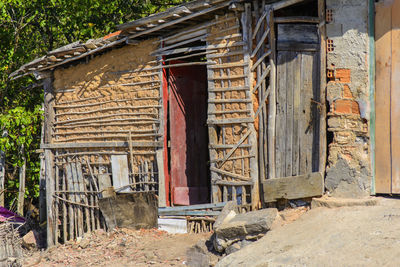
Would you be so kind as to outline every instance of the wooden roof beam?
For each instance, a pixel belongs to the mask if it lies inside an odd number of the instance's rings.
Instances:
[[[227,1],[222,3],[203,10],[197,12],[181,18],[162,24],[158,26],[139,33],[137,33],[128,37],[131,39],[160,30],[186,21],[193,18],[212,12],[223,8],[229,6],[229,1],[228,3]]]

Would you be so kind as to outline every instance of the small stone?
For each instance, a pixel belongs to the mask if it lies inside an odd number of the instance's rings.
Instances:
[[[31,249],[33,249],[37,247],[36,239],[34,234],[33,231],[29,231],[22,239],[22,243],[23,247],[30,250]]]
[[[90,244],[90,240],[88,239],[84,239],[79,243],[79,247],[83,249],[87,248]]]

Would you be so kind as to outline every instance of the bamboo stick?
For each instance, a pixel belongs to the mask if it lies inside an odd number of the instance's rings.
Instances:
[[[271,54],[271,50],[269,50],[263,54],[254,64],[251,69],[251,71],[254,71],[259,64],[268,56]]]
[[[119,119],[103,120],[92,122],[93,121],[85,122],[78,122],[74,123],[64,126],[57,126],[53,127],[55,130],[60,129],[85,128],[86,127],[96,127],[100,126],[104,127],[113,126],[123,126],[142,125],[147,124],[154,123],[154,120],[146,121],[136,121],[135,122],[136,118],[128,118],[126,119]],[[140,132],[144,132],[147,130],[136,130],[135,132],[140,133]],[[120,123],[115,123],[113,122],[117,122],[120,121]],[[152,130],[153,129],[149,129],[149,131]],[[158,123],[158,121],[155,122]],[[130,121],[132,122],[127,122]]]
[[[90,103],[77,105],[55,105],[54,108],[59,109],[69,109],[76,108],[89,107],[93,106],[102,105],[110,103],[126,102],[131,101],[138,100],[142,100],[157,99],[160,97],[142,97],[140,98],[119,99],[114,99],[106,101],[98,101],[94,103]],[[156,88],[155,86],[154,89]]]
[[[149,116],[153,115],[157,116],[159,114],[155,113],[141,112],[137,112],[135,113],[117,113],[104,115],[100,116],[92,117],[87,117],[75,119],[72,119],[60,121],[55,122],[56,125],[70,123],[86,121],[95,119],[99,119],[112,117],[117,116],[132,116],[149,115]],[[101,121],[102,123],[105,121]]]
[[[58,139],[54,141],[54,143],[67,142],[81,140],[101,139],[120,138],[126,138],[126,135],[110,135],[96,136],[92,135],[94,136],[82,136],[71,138]],[[146,137],[153,136],[157,136],[160,134],[145,134],[141,135],[137,135],[132,137]]]
[[[92,205],[94,206],[78,202],[69,200],[61,197],[54,194],[53,197],[70,204],[82,207],[95,208],[99,208],[98,206]]]
[[[114,110],[131,109],[136,109],[153,108],[157,108],[160,106],[158,105],[146,105],[142,106],[123,106],[109,107],[100,109],[85,111],[78,112],[74,112],[56,113],[55,115],[56,117],[70,115],[74,115],[89,114],[98,112],[102,112]],[[58,124],[61,122],[57,122]]]
[[[91,100],[100,99],[98,98],[102,98],[105,96],[95,96],[97,97],[93,97],[78,99],[70,101],[57,102],[56,105],[64,105],[62,104],[66,105],[75,103],[80,102]]]

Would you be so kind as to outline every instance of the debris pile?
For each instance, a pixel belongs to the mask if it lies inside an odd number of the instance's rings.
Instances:
[[[23,265],[48,266],[107,266],[111,265],[120,266],[180,266],[187,261],[185,253],[187,248],[192,246],[201,240],[207,240],[211,234],[187,234],[173,235],[166,232],[155,229],[145,229],[137,230],[125,228],[117,228],[112,231],[96,230],[89,234],[88,233],[74,241],[69,241],[65,244],[60,244],[45,251],[26,251],[26,256]]]
[[[0,223],[0,266],[20,266],[19,261],[23,254],[22,245],[21,239],[18,230],[18,226],[16,226],[14,222],[10,221],[4,221]]]

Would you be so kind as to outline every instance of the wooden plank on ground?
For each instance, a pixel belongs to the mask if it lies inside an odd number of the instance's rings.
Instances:
[[[400,28],[400,1],[396,0],[398,1],[393,1],[392,12],[392,40],[391,44],[392,54],[391,86],[391,103],[393,103],[391,106],[391,139],[392,170],[392,193],[400,193],[400,122],[400,106],[398,102],[400,98]]]
[[[315,172],[310,174],[297,176],[293,176],[281,178],[275,178],[266,180],[263,184],[264,194],[264,198],[265,202],[274,202],[279,199],[295,199],[311,197],[318,196],[322,195],[324,191],[324,183],[322,174],[318,172]]]
[[[111,159],[112,175],[113,185],[116,191],[121,192],[129,192],[132,190],[128,187],[118,191],[119,188],[126,186],[130,184],[129,179],[129,172],[127,155],[111,155]]]
[[[375,162],[376,174],[375,185],[376,193],[391,193],[391,153],[390,130],[390,99],[391,67],[391,41],[392,37],[391,26],[391,6],[382,2],[375,5],[376,14],[375,33],[376,72],[375,89],[375,112],[376,116],[375,139]]]

